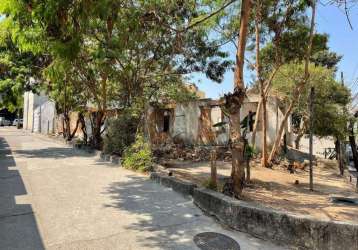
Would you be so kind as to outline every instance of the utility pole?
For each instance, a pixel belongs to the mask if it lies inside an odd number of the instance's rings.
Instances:
[[[313,109],[314,103],[314,87],[311,87],[309,99],[309,113],[310,121],[309,144],[309,153],[310,157],[309,162],[309,181],[310,191],[313,191],[313,117],[314,107]]]

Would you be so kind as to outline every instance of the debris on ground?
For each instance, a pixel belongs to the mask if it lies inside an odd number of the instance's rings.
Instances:
[[[231,153],[230,149],[226,146],[218,146],[196,145],[196,146],[180,144],[171,143],[162,144],[153,146],[153,154],[155,158],[164,166],[168,165],[168,160],[174,160],[172,159],[183,161],[190,160],[194,162],[209,161],[210,159],[210,154],[212,150],[216,151],[217,160],[222,160],[227,162],[231,160]]]

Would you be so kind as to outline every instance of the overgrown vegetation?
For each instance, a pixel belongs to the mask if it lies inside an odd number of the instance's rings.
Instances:
[[[126,148],[130,146],[135,140],[135,136],[137,131],[138,125],[138,117],[130,113],[124,112],[117,117],[109,119],[107,132],[104,138],[104,147],[103,149],[106,154],[113,154],[122,155]]]
[[[122,162],[123,167],[134,170],[143,172],[150,171],[152,168],[152,154],[151,149],[149,143],[145,141],[144,136],[141,134],[137,134],[136,139],[135,137],[135,142],[124,150],[124,152]]]

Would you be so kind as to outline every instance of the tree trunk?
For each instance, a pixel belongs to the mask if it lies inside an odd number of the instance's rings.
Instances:
[[[217,187],[217,176],[216,159],[216,151],[214,148],[211,152],[211,158],[210,156],[211,163],[210,161],[211,169],[211,183],[216,189]]]
[[[281,140],[284,128],[288,118],[291,113],[294,106],[294,105],[299,98],[303,89],[309,78],[309,59],[311,54],[312,48],[314,31],[315,21],[316,4],[315,0],[312,0],[311,9],[312,7],[312,14],[311,19],[310,30],[309,41],[306,53],[305,60],[304,78],[303,79],[297,86],[294,90],[293,93],[291,101],[282,121],[272,149],[268,160],[270,164],[271,163],[272,163],[278,152],[279,145]]]
[[[354,165],[357,171],[358,171],[358,155],[357,148],[355,140],[354,129],[354,121],[352,120],[349,125],[349,140],[352,152],[353,157]]]
[[[68,140],[71,141],[74,137],[78,129],[80,121],[80,119],[78,116],[76,123],[76,125],[73,131],[72,132],[69,130],[70,131]]]
[[[254,148],[256,143],[256,138],[257,128],[260,116],[261,116],[262,102],[262,97],[259,102],[257,107],[255,116],[255,120],[252,133],[251,136],[251,144]]]
[[[336,141],[335,145],[336,151],[336,157],[339,168],[340,174],[342,177],[344,174],[344,167],[343,160],[342,147],[340,139],[337,138]]]
[[[255,25],[256,47],[256,69],[257,79],[259,82],[260,88],[260,92],[262,103],[262,124],[261,122],[262,128],[262,153],[261,166],[266,168],[268,164],[267,159],[267,117],[266,102],[266,98],[264,86],[264,81],[262,78],[261,72],[260,55],[260,33],[261,11],[261,5],[260,0],[256,1],[256,12]],[[260,116],[256,116],[258,121]]]
[[[250,158],[247,158],[246,161],[246,183],[250,183],[251,179],[251,175],[250,164]]]
[[[300,141],[304,134],[306,130],[306,125],[307,121],[304,117],[302,120],[302,126],[300,126],[300,128],[296,138],[295,139],[295,147],[298,151],[300,147]]]
[[[87,144],[87,140],[88,138],[86,125],[84,116],[82,112],[80,112],[79,115],[79,119],[81,126],[81,130],[83,134],[83,138],[84,144]]]
[[[62,115],[64,115],[64,120],[63,135],[66,140],[69,140],[70,136],[70,118],[68,113],[66,112]]]
[[[256,140],[256,136],[257,128],[262,109],[262,98],[260,98],[258,105],[256,110],[255,119],[253,130],[251,136],[251,144],[254,148],[255,146]],[[264,87],[264,92],[266,99],[266,103],[267,101],[267,97],[273,80],[280,67],[280,65],[276,67],[270,76],[270,77],[266,83],[264,84],[265,88]]]
[[[291,112],[293,108],[294,104],[294,99],[293,99],[290,104],[284,115],[283,119],[280,125],[273,147],[269,156],[268,162],[271,163],[272,163],[275,157],[279,147],[281,141],[282,135],[283,137],[283,132],[285,128],[285,123],[286,123]]]
[[[251,0],[242,0],[241,11],[240,29],[238,39],[238,47],[236,57],[236,64],[234,78],[234,94],[227,96],[226,105],[229,106],[230,120],[230,134],[232,158],[232,171],[231,175],[233,182],[233,192],[235,197],[240,197],[245,183],[245,171],[244,148],[244,139],[241,135],[240,124],[240,109],[244,100],[245,94],[245,89],[243,76],[243,72],[248,25],[251,9]]]
[[[102,143],[101,130],[102,122],[103,124],[104,112],[101,110],[94,112],[92,114],[93,123],[92,121],[92,135],[91,142],[92,146],[96,149],[101,149]]]

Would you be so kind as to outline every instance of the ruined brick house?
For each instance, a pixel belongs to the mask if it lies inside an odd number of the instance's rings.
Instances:
[[[229,140],[229,130],[228,119],[222,111],[218,100],[206,99],[200,99],[184,103],[173,103],[162,106],[151,106],[147,112],[147,124],[149,133],[149,137],[152,143],[156,145],[166,143],[182,143],[186,145],[219,145],[226,146]],[[268,119],[267,128],[267,142],[270,147],[274,141],[283,116],[278,98],[270,96],[267,103],[267,115]],[[241,109],[241,120],[248,116],[250,112],[255,112],[259,101],[259,96],[255,94],[248,94]],[[261,141],[262,137],[260,120],[259,119],[256,141],[256,146],[259,151],[261,148]],[[286,127],[286,132],[289,145],[291,142],[290,118]],[[249,126],[248,140],[250,140],[252,130],[252,126]],[[221,126],[212,126],[216,124]]]
[[[229,141],[229,130],[228,119],[222,111],[220,107],[220,101],[204,98],[206,94],[200,91],[195,85],[191,85],[192,91],[195,92],[199,99],[183,103],[173,103],[157,106],[150,106],[147,111],[147,127],[152,144],[159,145],[165,143],[175,143],[189,145],[217,145],[226,146]],[[61,134],[63,131],[63,117],[56,113],[55,104],[45,94],[37,95],[27,91],[24,95],[24,129],[47,134]],[[282,111],[284,108],[280,103],[279,99],[274,96],[270,96],[267,103],[268,121],[267,128],[268,136],[267,140],[269,147],[273,143],[283,117]],[[245,119],[250,112],[255,112],[260,99],[259,95],[248,92],[242,108],[241,113],[241,120]],[[70,112],[71,131],[75,130],[78,114],[78,112]],[[259,151],[261,148],[261,125],[259,121],[256,139],[256,146]],[[289,146],[291,143],[292,133],[289,120],[286,126],[286,137]],[[88,136],[90,136],[91,130],[91,124],[88,115],[85,119]],[[116,108],[108,111],[107,117],[115,116],[119,112]],[[79,128],[75,136],[80,138],[84,135]],[[248,133],[248,139],[250,139],[252,133]],[[222,126],[213,126],[216,124],[222,124]],[[92,109],[89,107],[89,113]]]

